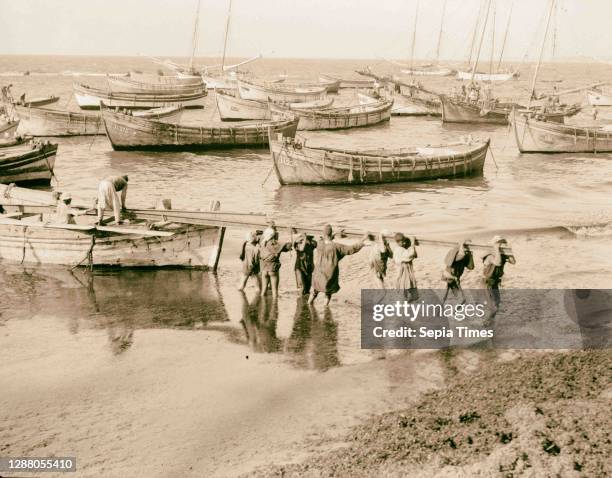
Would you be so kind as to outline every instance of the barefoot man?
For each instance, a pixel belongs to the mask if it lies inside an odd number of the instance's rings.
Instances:
[[[116,224],[122,224],[121,215],[121,211],[125,210],[125,204],[127,195],[128,183],[128,175],[116,176],[108,177],[100,181],[98,188],[98,223],[102,224],[105,208],[112,208]],[[119,198],[119,191],[121,195]]]

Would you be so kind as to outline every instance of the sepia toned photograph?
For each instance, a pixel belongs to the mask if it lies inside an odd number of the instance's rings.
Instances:
[[[440,478],[604,478],[612,475],[612,1],[603,0],[6,0],[0,10],[0,478]]]

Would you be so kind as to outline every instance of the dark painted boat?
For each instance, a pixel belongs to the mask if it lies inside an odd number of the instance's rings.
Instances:
[[[14,183],[22,184],[33,183],[49,184],[53,176],[53,171],[56,153],[58,148],[58,144],[41,143],[34,141],[0,148],[0,182],[5,184]]]

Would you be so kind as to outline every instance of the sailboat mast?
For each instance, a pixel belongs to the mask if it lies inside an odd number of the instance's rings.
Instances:
[[[444,0],[443,4],[441,20],[439,33],[436,52],[436,64],[439,62],[441,46],[442,35],[444,22],[445,13],[447,2],[447,0]]]
[[[494,2],[493,6],[492,19],[492,29],[491,36],[492,40],[491,44],[490,61],[489,70],[491,76],[493,73],[494,51],[495,47],[495,34],[496,12],[496,6]]]
[[[480,21],[480,17],[482,13],[483,5],[482,1],[481,1],[476,19],[474,26],[469,55],[467,65],[468,63],[468,67],[471,66],[472,60],[478,28]]]
[[[226,26],[224,39],[224,43],[222,61],[222,65],[221,69],[222,73],[224,71],[226,55],[228,38],[230,25],[231,13],[232,4],[232,0],[229,0],[228,14],[227,15]]]
[[[413,33],[411,49],[411,54],[410,69],[413,70],[414,68],[414,58],[416,39],[416,35],[418,16],[419,4],[419,0],[417,0],[414,20]]]
[[[504,52],[508,34],[511,21],[514,3],[512,1],[511,5],[505,32],[501,49],[500,56],[497,68],[498,72],[500,70]]]
[[[556,4],[556,0],[551,0],[551,4],[547,20],[544,34],[541,47],[538,62],[534,74],[531,87],[531,92],[529,100],[528,107],[530,107],[532,99],[534,98],[537,78],[541,64],[542,60],[547,37],[551,19],[552,15],[554,9]]]
[[[482,48],[483,42],[488,21],[489,13],[492,1],[493,0],[488,0],[486,12],[485,14],[484,23],[481,35],[478,49],[477,54],[472,71],[471,78],[471,83],[473,83],[479,60]]]
[[[199,26],[200,6],[201,0],[198,0],[195,19],[194,26],[192,41],[192,50],[189,64],[189,68],[190,72],[193,72],[194,59],[197,47],[198,39]]]

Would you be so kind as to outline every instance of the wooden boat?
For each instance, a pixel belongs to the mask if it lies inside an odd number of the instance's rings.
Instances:
[[[370,88],[374,87],[376,80],[371,78],[363,79],[345,79],[326,74],[322,74],[318,76],[320,82],[330,81],[335,82],[339,82],[339,88]]]
[[[372,150],[354,151],[317,147],[309,147],[297,141],[272,139],[270,146],[271,156],[278,180],[283,185],[296,184],[307,185],[372,184],[393,182],[418,181],[446,178],[457,178],[481,174],[489,145],[489,139],[472,143],[458,143],[420,148],[395,150]]]
[[[427,90],[420,86],[406,83],[400,79],[394,78],[393,81],[397,92],[398,90],[404,102],[410,104],[432,116],[441,116],[442,112],[440,97],[440,95],[431,91]]]
[[[584,127],[537,120],[529,116],[513,112],[512,121],[516,143],[520,153],[593,153],[612,152],[612,128],[598,127]]]
[[[395,95],[391,96],[385,95],[382,96],[375,92],[358,92],[357,94],[360,104],[365,105],[378,103],[383,98],[393,98],[394,104],[391,110],[391,116],[419,116],[428,115],[427,109],[417,105],[411,104],[405,100],[401,95]]]
[[[279,121],[257,122],[242,123],[232,126],[210,124],[202,127],[188,126],[160,122],[128,115],[114,111],[103,106],[102,115],[106,131],[112,146],[114,150],[141,149],[175,149],[182,150],[257,147],[268,147],[269,134],[282,134],[289,137],[294,137],[299,119],[295,118]]]
[[[28,99],[23,102],[23,106],[30,107],[41,107],[50,105],[55,103],[59,101],[59,97],[55,96],[51,96],[47,97]]]
[[[216,100],[220,118],[223,121],[252,120],[269,120],[271,117],[267,102],[251,100],[245,100],[238,95],[237,90],[232,91],[224,90],[216,90]]]
[[[276,83],[261,84],[239,79],[238,84],[239,95],[242,99],[266,102],[269,100],[276,102],[288,102],[292,103],[313,101],[323,99],[326,94],[326,88],[323,86],[307,86],[303,87],[295,86],[287,86]]]
[[[493,74],[478,72],[474,73],[472,78],[472,72],[459,70],[456,75],[457,79],[461,80],[476,81],[496,82],[503,81],[507,81],[518,77],[521,75],[517,72],[505,72],[491,73]]]
[[[606,94],[598,90],[592,89],[587,90],[587,98],[590,105],[595,106],[612,106],[612,94]]]
[[[318,84],[325,87],[327,93],[338,93],[340,88],[341,80],[337,79],[337,80],[323,78],[319,78],[319,80]]]
[[[28,143],[18,144],[14,146],[8,146],[0,148],[0,183],[44,183],[49,184],[53,174],[54,163],[58,145],[45,143],[29,142]]]
[[[281,119],[293,116],[299,119],[297,130],[316,130],[343,129],[347,128],[369,126],[390,120],[393,101],[381,100],[380,102],[364,105],[357,105],[346,107],[322,109],[320,110],[300,110],[292,109],[288,107],[270,103],[269,107],[272,113],[272,119]]]
[[[100,115],[88,113],[63,111],[43,108],[27,107],[15,104],[13,106],[15,113],[20,118],[19,134],[34,136],[71,136],[94,135],[101,135],[105,134]]]
[[[126,93],[112,93],[99,89],[80,84],[73,84],[74,92],[77,103],[81,109],[99,109],[101,102],[110,107],[117,107],[133,109],[144,109],[157,108],[167,106],[182,106],[185,108],[204,108],[206,97],[206,91],[196,94],[158,94],[152,95],[148,94]]]
[[[15,133],[19,125],[19,120],[10,120],[4,121],[0,118],[0,138],[8,138],[14,136]]]
[[[285,104],[292,110],[321,110],[326,109],[331,107],[334,102],[334,98],[324,98],[320,100],[315,100],[307,102],[291,103]]]
[[[156,108],[148,110],[135,110],[131,112],[132,115],[137,117],[146,118],[159,121],[174,123],[179,123],[183,112],[184,108],[180,106],[168,106],[164,107]]]
[[[107,81],[109,91],[113,93],[133,93],[151,95],[156,95],[160,94],[187,95],[202,94],[206,88],[204,82],[200,79],[200,83],[177,84],[169,83],[151,83],[135,80],[129,77],[108,76]]]
[[[135,71],[131,71],[128,75],[131,80],[142,83],[165,85],[188,86],[200,86],[203,82],[202,76],[198,75],[191,75],[179,73],[175,75],[165,75],[145,73]]]
[[[131,210],[127,213],[132,217],[130,224],[106,226],[95,226],[96,213],[82,206],[73,206],[81,212],[76,218],[77,225],[53,223],[56,201],[53,193],[0,185],[0,205],[8,214],[0,215],[0,259],[17,263],[65,265],[71,267],[80,266],[105,267],[178,267],[215,269],[222,249],[225,225],[246,222],[262,222],[265,218],[261,215],[218,212],[163,210]],[[150,228],[145,220],[157,221],[155,230]]]
[[[508,117],[513,106],[509,104],[498,104],[489,110],[485,103],[479,102],[472,102],[450,97],[445,95],[440,96],[442,107],[442,121],[449,123],[476,123],[499,124],[504,125],[508,124]]]

